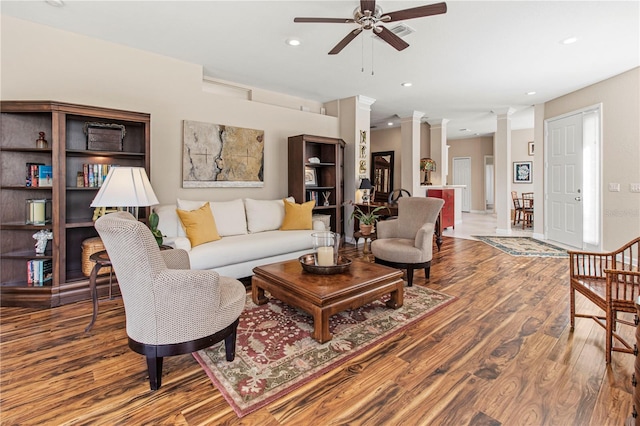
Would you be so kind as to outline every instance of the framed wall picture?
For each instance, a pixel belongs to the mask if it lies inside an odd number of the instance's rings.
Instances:
[[[305,186],[309,186],[313,187],[318,185],[317,178],[317,173],[315,168],[307,167],[305,167]]]
[[[532,163],[530,160],[525,162],[513,162],[513,183],[532,183]]]
[[[183,120],[183,127],[182,188],[231,187],[264,187],[264,131],[188,120]]]
[[[529,156],[533,156],[534,154],[534,142],[532,141],[530,142],[528,142],[528,154]]]

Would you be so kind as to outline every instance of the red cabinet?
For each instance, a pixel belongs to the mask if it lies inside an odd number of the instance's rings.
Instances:
[[[445,201],[441,213],[442,229],[446,228],[451,227],[455,228],[454,189],[427,189],[427,197],[441,198]]]

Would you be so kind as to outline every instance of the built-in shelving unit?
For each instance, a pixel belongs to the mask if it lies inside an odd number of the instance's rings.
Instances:
[[[85,163],[144,167],[150,175],[150,114],[48,101],[2,101],[0,109],[2,124],[0,140],[0,184],[1,196],[0,229],[2,233],[0,244],[0,293],[2,306],[51,307],[89,298],[88,278],[82,272],[82,241],[97,235],[92,222],[93,212],[90,205],[99,187],[76,187],[76,174],[82,171]],[[84,123],[103,123],[124,125],[126,129],[122,151],[97,151],[88,149]],[[26,264],[29,260],[45,258],[53,261],[53,278],[50,285],[40,287],[27,284]],[[27,199],[51,199],[52,221],[45,225],[26,225],[25,204]],[[53,165],[53,187],[26,187],[26,166],[28,162]],[[42,229],[52,230],[53,236],[43,256],[35,254],[33,234]],[[45,149],[35,148],[39,132],[44,132],[49,146]],[[148,213],[148,208],[139,213],[143,220]]]
[[[345,142],[341,139],[327,137],[306,135],[288,137],[288,181],[289,195],[294,197],[297,203],[301,203],[312,200],[317,201],[313,213],[329,215],[332,231],[342,234],[344,227],[343,207],[344,179],[343,167]],[[328,200],[328,206],[324,204],[325,199],[322,193],[329,193]]]

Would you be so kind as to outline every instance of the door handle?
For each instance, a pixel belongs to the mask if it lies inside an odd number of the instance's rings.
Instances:
[[[577,196],[579,197],[575,197],[576,202],[577,201],[581,201],[581,197]]]

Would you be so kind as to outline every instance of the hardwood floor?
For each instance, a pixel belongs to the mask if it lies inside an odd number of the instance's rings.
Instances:
[[[435,252],[429,283],[422,272],[416,274],[413,285],[425,285],[460,298],[415,326],[249,416],[239,420],[191,354],[165,358],[162,388],[155,392],[149,390],[144,358],[128,349],[122,300],[101,301],[97,322],[90,333],[83,332],[91,316],[91,303],[87,301],[48,310],[1,308],[1,356],[0,405],[2,425],[47,424],[171,424],[318,425],[341,424],[393,425],[622,425],[632,410],[632,385],[634,356],[616,352],[609,367],[604,362],[604,331],[589,319],[577,319],[575,332],[569,332],[568,259],[512,257],[477,241],[445,238],[441,253]],[[589,310],[589,302],[579,296],[577,306]],[[621,332],[632,337],[633,328]],[[347,248],[352,258],[356,250]]]

